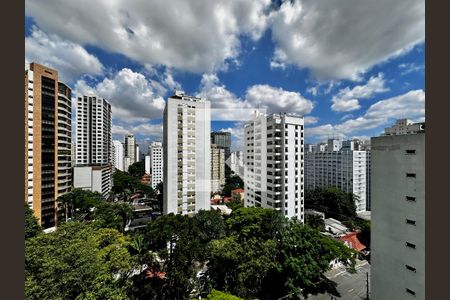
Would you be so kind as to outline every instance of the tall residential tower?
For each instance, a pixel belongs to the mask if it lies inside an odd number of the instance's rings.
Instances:
[[[303,223],[304,217],[303,149],[304,141],[304,121],[303,117],[285,114],[280,114],[267,115],[256,113],[253,119],[245,125],[244,175],[245,193],[245,206],[255,206],[276,209],[288,218],[295,217]]]
[[[56,199],[71,190],[72,184],[71,161],[71,90],[66,84],[59,82],[58,71],[35,63],[25,65],[25,173],[25,201],[34,211],[36,217],[43,228],[49,228],[57,225],[61,210]]]
[[[211,148],[210,137],[211,121],[210,102],[199,98],[188,96],[181,92],[177,92],[168,99],[164,110],[163,151],[164,168],[163,172],[164,192],[163,210],[165,214],[171,213],[180,214],[193,214],[201,210],[210,210],[211,176]]]

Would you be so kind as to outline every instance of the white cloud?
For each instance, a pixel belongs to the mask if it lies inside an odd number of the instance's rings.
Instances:
[[[273,14],[272,37],[276,45],[276,49],[273,60],[278,63],[285,63],[294,64],[301,68],[310,68],[314,76],[320,79],[347,79],[356,80],[372,66],[410,50],[415,45],[424,41],[425,17],[425,0],[379,0],[375,1],[343,0],[338,1],[320,0],[309,1],[303,0],[285,1],[278,12]]]
[[[232,1],[222,0],[216,1],[202,0],[194,1],[174,0],[130,1],[50,0],[46,1],[28,0],[26,4],[26,15],[31,16],[44,31],[57,34],[82,45],[94,45],[111,52],[120,53],[143,64],[162,65],[195,72],[209,72],[226,67],[226,63],[236,58],[240,50],[239,36],[247,36],[254,40],[258,39],[267,27],[267,17],[264,12],[270,5],[270,0],[257,0],[253,1],[241,0]]]
[[[220,84],[218,77],[214,74],[204,74],[201,81],[200,92],[196,95],[211,101],[212,115],[212,119],[217,120],[248,120],[253,112],[257,109],[269,113],[278,113],[283,112],[296,113],[302,115],[309,114],[313,108],[313,102],[305,98],[298,92],[289,91],[264,84],[253,85],[248,88],[243,99],[238,97],[226,89],[224,85]]]
[[[363,116],[357,118],[349,119],[337,125],[327,124],[305,129],[305,136],[322,139],[334,135],[348,136],[363,131],[391,125],[395,119],[407,118],[414,119],[422,118],[425,114],[425,94],[423,90],[413,90],[404,94],[380,101],[370,106],[369,108]]]
[[[372,76],[365,85],[357,85],[351,89],[348,87],[340,90],[332,99],[333,103],[331,107],[334,111],[342,112],[346,112],[356,110],[360,108],[359,99],[366,99],[371,98],[374,94],[388,91],[389,89],[385,87],[385,81],[382,73],[380,73],[376,76]]]
[[[245,122],[234,122],[233,127],[225,128],[224,128],[219,131],[226,132],[230,132],[232,140],[231,151],[243,151],[244,147],[244,128]]]
[[[146,78],[143,74],[124,68],[116,73],[112,78],[105,78],[93,87],[89,86],[84,80],[77,81],[74,94],[88,94],[93,93],[108,100],[112,106],[113,117],[124,122],[148,121],[148,120],[162,117],[162,113],[165,105],[165,101],[155,88],[155,82]]]
[[[86,74],[101,75],[104,70],[102,63],[93,55],[89,53],[81,46],[72,42],[65,40],[54,34],[47,34],[35,26],[31,27],[31,35],[25,38],[25,58],[26,62],[34,62],[48,66],[57,70],[59,75],[63,81],[71,81],[78,77]]]
[[[317,117],[312,116],[308,116],[304,118],[304,121],[305,125],[308,125],[317,123],[319,120],[319,118]]]
[[[143,136],[147,138],[162,139],[163,131],[163,123],[156,124],[144,123],[138,123],[136,124],[124,124],[120,125],[114,124],[112,128],[112,133],[120,138],[127,134],[133,134]]]
[[[425,67],[423,64],[411,63],[403,63],[398,66],[401,71],[401,75],[405,75],[410,73],[415,72],[423,71]]]

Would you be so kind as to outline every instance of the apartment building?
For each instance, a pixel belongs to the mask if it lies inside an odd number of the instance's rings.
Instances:
[[[366,211],[366,193],[367,185],[366,181],[367,153],[363,150],[359,150],[359,145],[357,141],[341,141],[334,139],[329,139],[327,144],[307,145],[305,155],[305,188],[309,190],[320,188],[325,188],[334,187],[348,193],[352,193],[357,196],[355,203],[357,212]]]
[[[113,152],[112,131],[112,115],[110,103],[105,99],[96,95],[84,95],[78,97],[77,101],[78,105],[77,110],[76,125],[77,123],[76,137],[77,141],[76,146],[76,165],[74,168],[74,187],[77,188],[89,189],[93,191],[98,191],[107,196],[112,186],[112,169],[114,157]],[[87,186],[88,177],[93,182]]]
[[[211,192],[220,192],[225,183],[225,149],[221,148],[214,144],[211,144]]]
[[[64,83],[59,81],[58,71],[39,64],[32,63],[25,65],[25,104],[24,108],[25,130],[25,196],[25,202],[32,208],[39,223],[44,229],[56,226],[62,213],[57,198],[70,191],[72,186],[71,159],[72,154],[71,127],[71,89]]]
[[[229,165],[232,172],[241,177],[245,176],[244,175],[244,155],[243,151],[234,151],[236,152],[231,152],[229,159],[225,162]]]
[[[124,146],[122,142],[117,140],[114,140],[113,143],[113,162],[114,169],[121,170],[119,171],[124,171]]]
[[[417,132],[421,130],[424,130],[425,126],[424,122],[415,123],[410,120],[406,119],[398,119],[394,125],[390,127],[385,129],[384,135],[399,135],[413,133]]]
[[[128,166],[137,162],[137,146],[135,136],[132,134],[126,134],[124,138],[124,148],[125,152],[124,156],[129,158],[129,163],[125,170],[126,171],[128,170]]]
[[[163,181],[163,162],[164,164],[163,155],[163,149],[162,142],[153,142],[150,146],[150,164],[152,177],[151,178],[151,185],[153,189],[156,189],[157,185],[161,182]]]
[[[147,174],[151,174],[151,157],[150,155],[146,155],[144,158],[144,163],[145,173]]]
[[[371,266],[371,299],[377,300],[390,299],[404,300],[413,299],[425,299],[425,172],[425,132],[417,127],[416,132],[404,133],[397,135],[393,134],[371,138],[371,224]]]
[[[215,144],[217,148],[222,149],[224,150],[225,156],[225,160],[226,160],[230,157],[231,141],[231,133],[229,132],[211,132],[211,144]]]
[[[201,210],[210,210],[211,178],[211,147],[210,136],[211,122],[210,101],[186,95],[182,92],[177,91],[174,95],[168,98],[164,111],[163,140],[163,173],[164,193],[163,210],[164,214],[172,213],[179,214],[193,214]]]
[[[244,174],[245,206],[252,206],[276,209],[289,218],[295,217],[302,222],[304,221],[304,176],[303,172],[304,166],[304,121],[303,117],[285,114],[279,114],[265,115],[257,112],[251,121],[245,124],[244,153],[244,161],[245,169]]]

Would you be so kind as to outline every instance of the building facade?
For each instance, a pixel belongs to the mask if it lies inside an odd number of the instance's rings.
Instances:
[[[95,165],[75,166],[73,170],[74,176],[74,187],[94,192],[98,192],[102,194],[106,198],[107,198],[112,187],[112,168],[111,164],[105,164],[101,165]]]
[[[113,165],[115,169],[122,171],[124,171],[124,147],[122,142],[117,140],[114,140],[113,143]]]
[[[157,189],[156,188],[159,183],[163,181],[163,166],[164,162],[163,157],[163,149],[162,142],[153,142],[150,146],[150,165],[152,177],[151,178],[151,185],[153,189]]]
[[[222,149],[224,149],[225,156],[225,160],[226,160],[230,157],[231,141],[231,133],[229,132],[211,132],[211,144],[215,144],[217,148]]]
[[[236,152],[231,152],[229,159],[225,162],[229,165],[232,172],[241,177],[245,176],[244,175],[244,155],[243,151],[234,151]]]
[[[211,192],[217,192],[221,190],[225,183],[225,149],[221,148],[214,144],[211,144]]]
[[[151,159],[150,155],[146,155],[144,159],[144,163],[145,171],[146,174],[151,174]]]
[[[59,81],[58,74],[56,70],[35,63],[25,64],[25,97],[24,108],[25,130],[25,190],[24,194],[25,201],[34,212],[39,224],[45,229],[57,225],[62,212],[57,200],[61,196],[71,190],[72,183],[71,162],[71,89],[65,84]]]
[[[176,92],[174,96],[168,98],[164,111],[163,142],[163,173],[164,193],[163,210],[164,214],[172,213],[179,214],[193,214],[201,210],[210,210],[211,178],[211,146],[210,137],[211,121],[210,102],[199,98],[188,96],[181,92]]]
[[[385,129],[384,135],[398,135],[414,133],[424,129],[425,127],[425,123],[423,122],[415,123],[410,120],[406,119],[398,119],[394,125],[390,127]]]
[[[339,141],[335,139],[329,139],[327,144],[307,145],[305,155],[305,189],[312,190],[318,188],[325,188],[334,187],[339,189],[344,192],[351,193],[357,196],[355,203],[357,212],[366,211],[366,189],[367,191],[366,177],[367,155],[365,150],[359,150],[358,144],[353,141]]]
[[[245,169],[244,174],[245,206],[252,206],[270,208],[278,210],[285,216],[290,218],[295,217],[302,222],[304,221],[304,159],[303,155],[304,141],[304,121],[302,117],[284,114],[280,115],[276,114],[267,116],[263,114],[256,113],[253,119],[245,125],[245,142],[244,159]]]
[[[371,139],[371,190],[372,194],[371,213],[371,262],[371,299],[377,300],[386,299],[425,299],[425,157],[425,132],[375,137]]]
[[[78,98],[76,139],[77,137],[76,152],[76,165],[74,168],[74,187],[86,189],[90,188],[91,190],[100,192],[105,196],[110,192],[112,185],[112,169],[115,156],[112,138],[112,118],[111,105],[106,99],[93,95],[83,95]]]
[[[129,158],[129,165],[127,166],[125,171],[128,171],[128,166],[137,162],[136,153],[136,148],[137,146],[135,136],[132,134],[126,134],[124,138],[124,148],[125,152],[124,156]]]

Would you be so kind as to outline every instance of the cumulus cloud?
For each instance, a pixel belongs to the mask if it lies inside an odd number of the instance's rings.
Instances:
[[[414,119],[420,119],[424,117],[425,113],[425,94],[423,90],[413,90],[404,94],[380,101],[370,106],[369,108],[363,116],[357,118],[349,119],[337,125],[327,124],[322,125],[305,129],[305,136],[322,139],[336,135],[345,137],[363,131],[391,125],[395,119],[407,118]]]
[[[319,120],[319,118],[317,117],[312,116],[308,116],[304,118],[304,121],[305,125],[308,125],[317,123]]]
[[[152,80],[148,80],[143,74],[124,68],[116,73],[112,78],[105,78],[94,86],[90,86],[86,81],[82,80],[77,81],[74,93],[78,95],[91,94],[95,94],[108,100],[112,104],[113,117],[124,122],[141,122],[156,118],[161,118],[165,103],[164,98],[155,91],[155,84]]]
[[[26,15],[31,16],[44,31],[53,33],[82,45],[94,45],[112,52],[120,53],[144,64],[164,65],[194,72],[209,72],[225,67],[227,62],[237,58],[240,48],[239,36],[246,36],[257,41],[267,27],[268,18],[265,13],[270,5],[270,0],[259,0],[251,1],[243,0],[229,1],[225,0],[213,1],[206,0],[192,1],[177,0],[173,1],[156,0],[148,1],[128,1],[52,0],[44,1],[30,0],[26,3]]]
[[[72,81],[78,77],[86,74],[97,75],[101,75],[104,70],[102,63],[93,55],[87,52],[82,46],[61,38],[55,34],[47,34],[35,26],[31,27],[31,35],[25,38],[25,58],[26,62],[36,62],[48,66],[57,70],[59,75],[63,81]]]
[[[277,47],[272,61],[277,64],[294,64],[301,68],[309,68],[314,76],[320,79],[347,79],[356,80],[371,67],[375,64],[409,51],[413,46],[424,41],[425,17],[425,0],[379,0],[375,1],[343,0],[339,1],[319,0],[311,1],[301,0],[285,1],[277,13],[273,14],[272,37]]]
[[[136,124],[124,124],[120,125],[114,124],[112,128],[112,133],[119,139],[123,138],[124,135],[128,134],[132,134],[146,137],[148,139],[152,138],[157,140],[162,139],[163,131],[163,124],[161,123],[156,124],[144,123],[138,123]]]
[[[403,63],[398,66],[401,71],[401,75],[404,75],[415,72],[423,71],[425,67],[423,64],[411,63]]]
[[[313,108],[313,102],[303,97],[299,92],[287,91],[281,88],[273,87],[269,85],[263,84],[254,85],[249,87],[246,92],[244,98],[239,98],[227,89],[224,85],[220,83],[216,74],[204,74],[201,81],[200,92],[196,95],[211,101],[212,115],[212,120],[248,120],[253,112],[256,110],[264,111],[268,113],[280,113],[284,112],[295,113],[302,115],[309,114]]]
[[[380,73],[376,76],[372,76],[365,85],[357,85],[351,89],[348,87],[340,90],[332,99],[333,104],[331,105],[332,110],[339,112],[346,112],[356,110],[360,108],[359,99],[366,99],[371,98],[374,94],[388,91],[389,89],[385,87],[385,81],[382,73]]]

